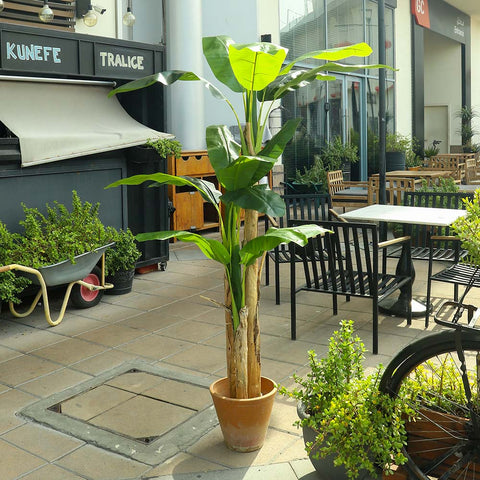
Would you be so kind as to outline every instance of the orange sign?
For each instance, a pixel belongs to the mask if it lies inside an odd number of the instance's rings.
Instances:
[[[430,28],[429,9],[428,4],[428,0],[411,0],[411,5],[412,13],[414,16],[417,24],[426,28]]]

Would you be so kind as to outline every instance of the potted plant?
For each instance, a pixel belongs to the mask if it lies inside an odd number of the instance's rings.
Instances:
[[[318,359],[314,351],[308,351],[310,370],[304,378],[294,374],[294,381],[299,386],[291,389],[281,386],[279,392],[298,401],[297,410],[300,418],[295,424],[302,427],[306,449],[315,468],[325,478],[338,480],[359,478],[366,479],[377,479],[381,473],[392,474],[392,467],[407,462],[401,450],[406,442],[405,421],[414,418],[416,414],[410,390],[405,389],[403,393],[394,397],[378,391],[382,370],[380,365],[371,375],[366,375],[363,366],[365,348],[363,342],[354,333],[354,321],[343,320],[340,324],[340,329],[334,332],[330,339],[328,352],[325,357]]]
[[[160,157],[165,158],[172,156],[177,158],[181,155],[182,147],[181,143],[177,140],[173,138],[159,138],[154,140],[148,140],[145,145],[146,147],[153,148],[157,153]]]
[[[358,149],[355,145],[348,143],[344,144],[340,136],[336,136],[333,140],[325,145],[321,150],[319,154],[314,155],[313,165],[309,168],[304,168],[303,172],[297,170],[294,185],[301,185],[306,186],[308,192],[319,192],[326,191],[327,180],[325,172],[343,169],[349,169],[350,164],[358,162]]]
[[[175,70],[155,74],[126,84],[112,91],[111,95],[147,87],[157,83],[170,85],[178,81],[201,81],[216,98],[226,102],[233,112],[239,128],[241,142],[237,143],[226,125],[215,125],[207,127],[206,140],[209,158],[222,190],[218,191],[210,182],[183,176],[179,177],[158,173],[152,175],[131,177],[114,183],[110,186],[141,184],[145,181],[193,187],[217,210],[220,220],[221,241],[210,239],[191,232],[179,231],[157,232],[138,235],[138,240],[165,239],[175,237],[179,240],[195,243],[207,257],[221,263],[225,271],[225,300],[227,339],[227,377],[212,384],[211,391],[226,443],[230,448],[242,451],[250,451],[260,448],[264,440],[275,393],[274,383],[261,375],[258,311],[260,276],[266,252],[285,242],[293,241],[303,246],[309,237],[320,234],[324,231],[315,225],[284,229],[270,228],[264,235],[258,236],[258,212],[276,217],[284,215],[285,205],[280,196],[257,182],[271,170],[294,133],[300,120],[289,120],[263,148],[262,142],[264,129],[275,100],[279,100],[290,91],[320,79],[332,79],[325,71],[351,71],[366,67],[340,65],[336,62],[352,55],[365,56],[371,54],[371,49],[366,43],[306,54],[285,65],[287,49],[270,43],[236,44],[227,36],[203,38],[203,51],[215,78],[243,98],[244,119],[236,112],[230,100],[214,85],[192,72]],[[307,58],[323,59],[327,62],[310,70],[291,70],[296,63]],[[228,414],[219,409],[233,405],[242,409],[242,421],[238,421],[239,412],[234,413],[233,421],[228,422]],[[241,209],[245,209],[243,236],[241,241]],[[260,412],[265,417],[260,421],[253,417]],[[258,406],[266,400],[268,406]],[[380,68],[372,65],[365,68]]]
[[[386,171],[405,170],[406,164],[407,151],[411,151],[411,140],[408,136],[397,133],[386,133]]]
[[[117,230],[112,227],[107,227],[107,236],[116,244],[113,247],[107,250],[105,256],[105,269],[106,281],[113,284],[113,288],[107,290],[105,294],[118,295],[125,294],[131,292],[135,271],[135,265],[141,254],[137,246],[135,238],[130,229],[122,230]]]

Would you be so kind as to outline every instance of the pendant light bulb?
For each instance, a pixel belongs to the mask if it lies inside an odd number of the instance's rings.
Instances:
[[[123,24],[129,27],[133,26],[136,20],[136,18],[132,12],[130,7],[127,7],[127,12],[124,14],[123,19]]]
[[[0,12],[2,12],[3,11],[5,6],[4,4],[4,0],[0,0]]]
[[[88,9],[87,13],[83,16],[83,20],[84,24],[88,27],[92,27],[96,25],[97,23],[97,15],[93,12],[93,8],[91,4],[88,7]]]
[[[49,6],[47,0],[44,0],[44,4],[40,11],[38,15],[39,15],[40,20],[45,23],[51,22],[54,18],[54,14],[50,7]]]

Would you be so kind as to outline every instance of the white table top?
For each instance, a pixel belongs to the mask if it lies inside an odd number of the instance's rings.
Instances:
[[[435,208],[375,204],[346,212],[340,215],[341,217],[351,221],[377,221],[401,223],[438,226],[449,226],[458,218],[466,215],[466,210]]]

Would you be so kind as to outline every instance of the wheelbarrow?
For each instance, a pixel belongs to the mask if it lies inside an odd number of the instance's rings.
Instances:
[[[113,284],[105,283],[105,251],[115,244],[111,243],[95,250],[74,257],[75,263],[72,263],[69,259],[56,264],[43,267],[37,269],[17,264],[12,264],[0,267],[0,273],[13,270],[30,279],[33,284],[40,287],[30,307],[25,312],[20,313],[15,310],[15,305],[10,300],[9,305],[10,312],[17,318],[24,318],[32,313],[39,301],[43,297],[43,306],[47,322],[52,326],[58,325],[63,320],[68,302],[71,297],[73,305],[79,308],[87,308],[95,306],[100,302],[104,290],[113,288]],[[48,297],[48,288],[60,285],[67,285],[61,309],[57,319],[53,321],[51,316]],[[96,264],[100,261],[100,267]]]

